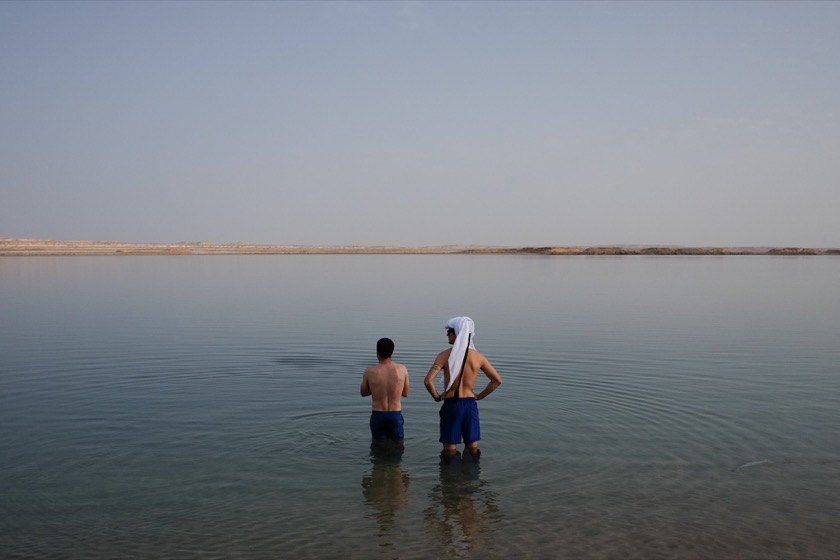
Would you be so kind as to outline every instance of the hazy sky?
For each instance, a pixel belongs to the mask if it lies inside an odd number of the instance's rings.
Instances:
[[[401,244],[575,245],[624,244],[840,247],[840,2],[54,2],[0,2],[0,237],[165,242],[204,241],[288,244]]]

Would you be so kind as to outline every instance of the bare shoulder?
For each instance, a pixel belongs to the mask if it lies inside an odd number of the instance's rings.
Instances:
[[[488,361],[485,355],[479,351],[475,349],[470,349],[470,353],[471,359],[477,362],[484,363],[488,362]]]
[[[482,371],[488,372],[488,370],[495,370],[494,366],[491,363],[487,357],[483,354],[477,351],[475,353],[475,359],[478,366]]]
[[[375,365],[371,365],[366,368],[363,375],[366,377],[375,375],[379,372],[380,368],[381,367],[377,364],[373,364]]]

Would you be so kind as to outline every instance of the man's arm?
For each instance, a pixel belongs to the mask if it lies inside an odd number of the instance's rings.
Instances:
[[[410,392],[409,379],[407,368],[403,368],[404,372],[404,382],[402,394],[403,397],[408,397]]]
[[[363,377],[360,389],[360,393],[362,397],[366,397],[372,394],[369,384],[367,369],[363,376]]]
[[[437,376],[443,369],[443,367],[440,363],[440,355],[436,358],[435,362],[425,377],[424,384],[427,390],[435,401],[440,401],[440,396],[437,391],[434,381]]]
[[[480,368],[483,373],[488,377],[489,381],[488,385],[476,397],[477,400],[481,400],[497,389],[502,384],[502,380],[499,374],[489,361],[485,358]]]

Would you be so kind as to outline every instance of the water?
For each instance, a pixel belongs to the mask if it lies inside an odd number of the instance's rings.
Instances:
[[[0,555],[4,558],[426,558],[836,558],[840,549],[840,436],[840,259],[832,257],[756,257],[347,256],[280,256],[0,258]],[[476,343],[503,376],[504,385],[481,404],[483,459],[440,465],[436,409],[421,383],[437,352],[447,347],[443,323],[457,314],[476,320]],[[396,340],[395,358],[409,367],[413,394],[405,400],[406,450],[401,458],[370,457],[368,423],[370,402],[358,395],[362,370],[375,360],[375,341],[383,335]]]

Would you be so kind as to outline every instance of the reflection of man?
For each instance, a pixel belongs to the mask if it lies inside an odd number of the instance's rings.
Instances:
[[[401,448],[404,440],[404,421],[401,411],[401,397],[409,397],[409,381],[407,369],[404,365],[393,361],[391,357],[395,346],[393,341],[388,338],[382,338],[377,341],[377,352],[378,364],[368,367],[364,372],[360,390],[361,397],[372,396],[372,411],[369,423],[374,444],[378,446],[386,446],[394,444]]]
[[[440,482],[429,491],[430,504],[423,513],[430,533],[430,545],[443,547],[429,549],[429,556],[478,558],[499,556],[495,541],[496,527],[502,517],[497,496],[488,483],[481,479],[481,467],[466,450],[462,453],[440,461]]]
[[[409,476],[402,471],[399,461],[393,455],[373,455],[371,460],[373,464],[371,472],[362,478],[363,496],[366,504],[375,509],[373,516],[383,534],[387,532],[394,527],[397,511],[405,507],[408,503]]]
[[[424,381],[426,388],[436,401],[444,400],[440,413],[440,441],[443,445],[442,458],[452,458],[458,453],[457,446],[463,440],[472,458],[476,461],[480,454],[477,443],[480,439],[480,429],[477,401],[486,397],[502,384],[502,378],[485,356],[476,350],[473,340],[475,332],[474,321],[468,317],[455,317],[446,323],[448,342],[454,346],[438,354]],[[473,392],[479,370],[489,378],[489,384],[477,395]],[[439,395],[434,383],[437,376],[442,370],[444,374],[444,391]]]

